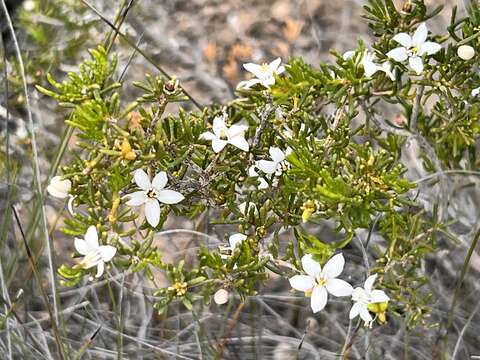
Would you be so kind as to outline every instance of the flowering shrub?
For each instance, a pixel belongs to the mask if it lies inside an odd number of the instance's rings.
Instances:
[[[76,130],[77,140],[71,160],[61,168],[61,178],[55,177],[48,188],[50,195],[69,199],[70,214],[61,230],[75,239],[75,255],[85,256],[79,261],[62,265],[58,270],[66,285],[75,286],[85,277],[100,277],[112,263],[122,271],[142,271],[151,279],[154,268],[166,274],[171,285],[157,290],[155,308],[162,313],[174,299],[180,299],[189,310],[196,301],[225,303],[233,292],[243,298],[255,294],[273,272],[288,280],[292,288],[310,297],[312,312],[328,311],[328,295],[352,300],[346,311],[351,319],[359,316],[366,325],[384,324],[389,316],[403,317],[408,326],[426,324],[432,299],[418,270],[426,256],[437,248],[437,237],[453,238],[443,215],[417,201],[416,184],[405,177],[408,168],[401,162],[406,138],[417,142],[423,153],[424,170],[436,174],[448,169],[471,169],[477,166],[475,145],[479,129],[478,101],[479,77],[475,65],[479,44],[480,8],[472,6],[469,18],[457,19],[454,11],[447,34],[428,33],[428,20],[439,12],[429,12],[422,0],[411,2],[398,11],[390,0],[369,0],[365,16],[377,39],[369,46],[360,41],[358,48],[341,55],[333,51],[335,62],[311,66],[296,57],[283,64],[280,59],[260,65],[250,63],[243,66],[255,77],[237,85],[237,97],[225,105],[214,104],[189,111],[168,112],[168,104],[191,100],[175,78],[148,75],[144,82],[132,84],[141,92],[136,101],[126,104],[121,100],[121,88],[130,86],[116,81],[116,59],[101,46],[90,51],[91,57],[62,83],[49,76],[50,90],[39,86],[38,90],[73,110],[65,122]],[[225,234],[225,245],[213,249],[205,246],[198,250],[196,266],[165,262],[152,241],[171,214],[196,219],[208,211],[216,215],[213,225],[231,224],[231,231]],[[355,253],[366,259],[362,277],[350,284],[344,271],[345,252]],[[360,247],[351,246],[362,228],[372,232],[375,227],[382,236],[382,245],[372,249],[360,241]],[[335,240],[321,239],[310,233],[307,225],[329,220],[335,224]],[[369,266],[367,251],[377,260]]]

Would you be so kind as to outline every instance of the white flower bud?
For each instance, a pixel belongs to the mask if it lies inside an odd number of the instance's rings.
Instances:
[[[71,181],[67,179],[66,180],[62,180],[61,176],[56,176],[51,179],[50,183],[47,188],[48,193],[53,196],[59,198],[65,198],[68,196],[71,189]]]
[[[214,300],[216,304],[221,305],[225,304],[228,301],[229,297],[229,293],[227,290],[223,289],[219,289],[214,295]]]
[[[462,45],[457,49],[457,53],[460,58],[464,60],[468,60],[472,59],[475,55],[475,51],[472,46],[466,45]]]

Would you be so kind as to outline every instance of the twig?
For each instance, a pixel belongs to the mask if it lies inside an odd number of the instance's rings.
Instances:
[[[237,307],[233,316],[233,319],[231,320],[228,328],[224,335],[222,342],[218,345],[217,350],[218,354],[217,354],[219,358],[222,358],[222,355],[225,347],[228,342],[229,339],[228,339],[236,324],[243,308],[246,304],[242,301]]]

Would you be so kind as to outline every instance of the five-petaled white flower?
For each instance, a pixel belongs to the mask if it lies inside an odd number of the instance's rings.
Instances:
[[[353,291],[352,286],[345,281],[337,278],[343,270],[345,261],[343,255],[340,253],[328,260],[323,269],[320,264],[313,259],[311,254],[304,255],[301,260],[303,269],[308,275],[296,275],[289,279],[291,285],[294,289],[308,293],[311,293],[311,307],[314,313],[320,311],[326,306],[328,298],[328,293],[338,297],[343,296],[350,296]]]
[[[111,260],[115,254],[117,249],[110,245],[99,245],[98,236],[96,228],[92,225],[87,230],[84,239],[75,238],[74,245],[77,252],[85,256],[79,264],[82,268],[88,269],[97,266],[97,273],[94,277],[99,278],[104,272],[105,263]]]
[[[247,152],[249,149],[249,145],[244,136],[245,131],[248,129],[248,126],[235,124],[229,127],[226,124],[226,113],[221,116],[214,117],[212,128],[213,132],[205,132],[200,135],[200,138],[205,140],[212,141],[212,147],[215,153],[218,153],[223,150],[226,145],[230,144],[238,148],[243,151]]]
[[[375,281],[377,277],[377,274],[368,277],[365,282],[363,287],[358,287],[354,289],[352,295],[352,299],[354,302],[349,314],[349,318],[352,319],[360,315],[361,319],[364,321],[367,326],[373,321],[373,319],[368,310],[368,306],[369,304],[386,302],[390,300],[383,290],[373,290],[372,288]]]
[[[280,149],[273,146],[269,148],[269,153],[272,160],[260,160],[255,162],[255,164],[250,167],[248,172],[250,177],[258,177],[258,180],[260,183],[258,187],[260,189],[267,189],[269,186],[267,182],[264,178],[259,175],[256,169],[260,169],[264,173],[267,175],[272,175],[279,176],[282,174],[286,161],[286,154]],[[292,150],[287,148],[287,155],[289,150]]]
[[[142,190],[126,195],[130,197],[126,204],[130,206],[139,206],[145,203],[145,214],[147,221],[152,227],[156,227],[158,225],[160,218],[160,203],[169,204],[176,204],[182,201],[185,197],[180,193],[173,190],[164,189],[168,181],[167,174],[163,171],[159,172],[151,182],[148,175],[141,169],[137,169],[134,173],[134,179],[136,184]]]
[[[362,56],[361,62],[364,69],[365,77],[372,77],[376,72],[380,71],[384,72],[393,82],[395,79],[395,75],[392,70],[392,66],[390,62],[386,61],[380,64],[375,62],[376,58],[375,53],[365,50]],[[343,54],[343,59],[347,60],[353,57],[356,51],[348,51]]]
[[[240,82],[237,87],[240,88],[249,88],[257,84],[260,84],[267,88],[275,84],[275,75],[281,74],[285,71],[285,67],[281,64],[281,60],[282,59],[278,58],[268,64],[264,63],[260,65],[252,63],[248,63],[243,65],[244,68],[251,73],[257,77],[250,80]]]
[[[399,62],[402,62],[408,59],[410,67],[419,75],[423,72],[424,67],[422,57],[424,55],[432,55],[441,50],[441,45],[437,43],[429,41],[426,41],[428,35],[428,31],[425,23],[422,23],[411,37],[408,33],[399,33],[392,38],[402,46],[394,49],[388,52],[387,56]]]

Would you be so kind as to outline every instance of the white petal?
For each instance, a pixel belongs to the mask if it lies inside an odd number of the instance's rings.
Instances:
[[[285,68],[282,64],[281,66],[279,66],[275,72],[278,75],[282,74],[285,70]]]
[[[199,137],[199,139],[201,139],[205,140],[210,141],[218,137],[213,133],[211,132],[203,132]]]
[[[139,187],[143,190],[149,190],[151,186],[150,178],[149,177],[145,172],[145,171],[141,169],[137,169],[134,173],[134,179],[138,187]]]
[[[77,238],[75,238],[74,243],[75,248],[78,253],[82,255],[87,255],[92,249],[88,245],[85,240]]]
[[[105,262],[107,262],[111,260],[115,254],[117,250],[115,247],[108,245],[102,245],[104,246],[100,246],[99,249],[102,259]]]
[[[49,194],[55,197],[60,198],[66,198],[68,195],[71,189],[71,181],[67,179],[66,180],[62,180],[61,176],[54,176],[50,181],[49,185],[47,186],[47,190]]]
[[[228,129],[227,130],[227,137],[228,139],[239,136],[243,136],[246,130],[248,130],[248,126],[244,125],[234,124]]]
[[[97,264],[97,274],[94,276],[97,278],[101,277],[103,275],[104,271],[104,263],[105,262],[101,261]]]
[[[428,41],[421,46],[419,50],[419,54],[420,56],[425,54],[430,55],[432,55],[436,53],[441,50],[441,45],[437,43]]]
[[[348,50],[350,51],[346,51],[343,55],[344,56],[342,56],[344,60],[348,60],[348,59],[352,58],[355,53],[355,51],[353,50]]]
[[[378,69],[384,72],[392,81],[395,81],[395,74],[392,70],[392,68],[391,64],[387,61],[383,63],[382,63],[381,67]]]
[[[388,57],[393,59],[398,62],[402,62],[406,60],[408,57],[408,53],[405,47],[399,47],[390,51],[386,54]]]
[[[152,227],[156,227],[158,225],[160,218],[160,206],[157,200],[155,199],[149,199],[145,204],[145,214],[147,221]]]
[[[311,307],[314,313],[320,311],[324,308],[327,303],[328,299],[328,295],[327,291],[325,287],[315,286],[312,292],[311,301]]]
[[[152,186],[158,191],[162,190],[166,185],[168,181],[168,178],[166,172],[162,171],[161,171],[153,178],[152,182]]]
[[[256,170],[256,165],[253,165],[249,168],[248,173],[249,177],[255,177],[259,176],[259,175]]]
[[[73,208],[73,202],[75,198],[74,196],[70,195],[69,194],[69,198],[67,204],[67,208],[71,216],[74,216],[75,214]]]
[[[340,297],[345,296],[349,296],[353,293],[353,288],[350,284],[343,280],[334,278],[332,278],[327,280],[326,287],[329,293],[330,293],[335,296]]]
[[[412,38],[412,46],[416,46],[419,49],[426,40],[428,35],[428,31],[425,23],[422,23],[416,30]]]
[[[222,115],[223,116],[217,116],[214,118],[212,127],[213,131],[216,136],[220,136],[223,131],[224,133],[227,129],[226,124],[226,117]]]
[[[243,136],[235,136],[237,137],[230,138],[228,141],[228,142],[241,150],[247,152],[249,151],[249,145],[248,143]]]
[[[364,322],[365,321],[367,324],[369,323],[373,320],[368,310],[368,307],[363,305],[364,306],[360,306],[359,311],[360,316]]]
[[[365,74],[367,77],[371,77],[374,74],[379,70],[378,66],[372,61],[369,61],[364,59],[362,62],[364,69]]]
[[[239,89],[243,88],[248,89],[257,84],[261,83],[261,81],[259,79],[255,78],[250,80],[245,81],[241,81],[237,86],[237,89]]]
[[[218,153],[223,150],[226,145],[227,145],[227,141],[216,138],[212,140],[212,147],[215,153]]]
[[[273,161],[277,162],[277,163],[281,162],[285,160],[285,155],[283,151],[277,147],[270,147],[269,149],[269,153]]]
[[[409,64],[410,66],[416,73],[418,75],[422,74],[423,70],[423,62],[421,58],[417,56],[415,56],[409,58]]]
[[[308,254],[303,256],[301,260],[303,269],[306,273],[312,277],[314,277],[320,274],[321,272],[321,266],[318,262],[313,259],[311,254]]]
[[[276,72],[281,63],[281,58],[276,58],[276,59],[271,62],[270,61],[269,68],[271,72]]]
[[[274,161],[263,160],[259,160],[261,161],[258,161],[258,168],[267,174],[274,174],[276,171],[278,163]]]
[[[323,274],[328,278],[335,278],[339,275],[340,275],[343,270],[345,262],[344,258],[342,253],[340,253],[335,255],[330,259],[329,259],[325,265],[323,270]]]
[[[98,240],[98,236],[96,228],[92,225],[93,226],[89,226],[85,235],[85,240],[89,248],[94,249],[98,248],[99,244]]]
[[[360,309],[363,305],[357,302],[355,303],[354,303],[349,313],[349,319],[353,319],[359,315],[360,311]]]
[[[260,184],[259,183],[258,189],[261,190],[267,189],[269,188],[269,184],[268,183],[264,178],[260,177],[259,176],[258,180]]]
[[[371,303],[375,303],[386,302],[390,300],[390,299],[383,290],[372,290],[370,294],[370,301]]]
[[[368,293],[370,293],[372,289],[374,283],[377,277],[377,274],[373,274],[375,275],[371,275],[365,280],[364,287],[365,291]]]
[[[248,237],[247,236],[243,234],[239,233],[238,233],[231,235],[229,238],[229,244],[232,249],[233,249],[244,240]]]
[[[268,88],[273,85],[275,84],[275,78],[272,76],[266,76],[261,82],[262,85]]]
[[[261,66],[257,64],[251,63],[242,64],[244,65],[242,66],[248,71],[252,73],[253,73],[256,77],[258,73],[261,73]]]
[[[184,200],[184,196],[180,193],[176,191],[172,190],[162,190],[158,192],[157,198],[161,203],[168,204],[176,204]]]
[[[410,48],[412,45],[412,40],[411,36],[406,33],[397,33],[393,38],[393,40],[397,42],[403,46],[405,48]]]
[[[293,289],[300,291],[310,291],[314,288],[315,284],[315,282],[313,278],[309,276],[305,275],[295,275],[289,279],[290,284]]]
[[[129,199],[126,203],[126,205],[131,206],[138,206],[143,204],[146,200],[145,191],[141,190],[142,191],[137,191],[133,193],[126,195],[130,198]]]
[[[480,87],[476,88],[471,91],[471,96],[474,97],[478,96],[480,93]]]

